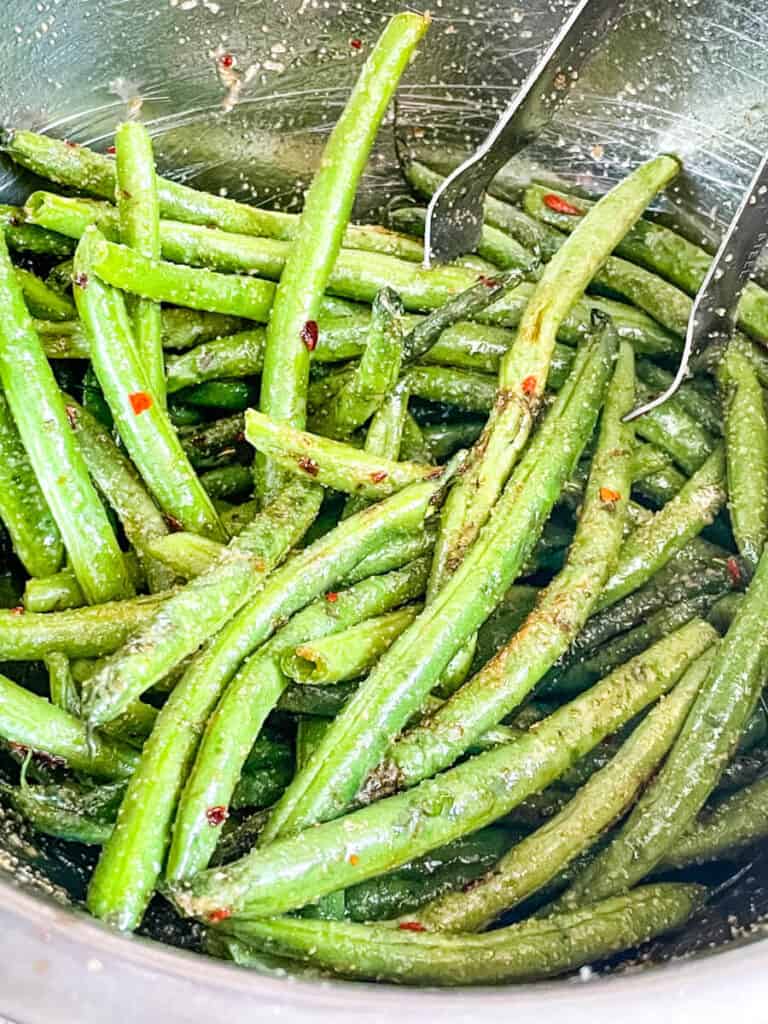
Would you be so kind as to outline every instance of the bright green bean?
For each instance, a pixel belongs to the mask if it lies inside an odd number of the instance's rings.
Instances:
[[[53,322],[70,321],[75,317],[76,313],[71,300],[50,288],[34,274],[21,268],[16,268],[15,273],[30,314],[34,317]]]
[[[720,366],[719,378],[724,394],[726,457],[730,522],[739,551],[752,569],[756,566],[768,534],[768,426],[763,391],[756,374],[749,361],[733,347],[729,345]]]
[[[119,220],[120,242],[149,258],[160,258],[159,208],[152,142],[146,128],[137,121],[128,121],[120,125],[115,132],[116,154],[115,166],[116,174],[115,195]],[[152,393],[162,405],[165,401],[165,378],[163,358],[161,310],[158,303],[140,297],[134,304],[131,317],[137,348],[147,376]]]
[[[63,547],[59,531],[48,507],[20,438],[5,397],[0,394],[0,516],[10,536],[16,554],[30,576],[45,576],[56,572],[63,558]]]
[[[144,358],[137,350],[122,295],[118,291],[103,284],[94,277],[92,262],[93,246],[99,243],[99,235],[87,233],[79,245],[75,257],[75,293],[76,303],[90,340],[92,362],[123,441],[141,475],[164,511],[191,531],[222,540],[225,536],[217,514],[185,455],[173,427],[150,385]]]
[[[0,377],[9,406],[36,477],[62,536],[71,565],[89,602],[94,603],[130,594],[130,585],[118,544],[88,473],[67,420],[64,403],[19,289],[4,241],[0,240]]]

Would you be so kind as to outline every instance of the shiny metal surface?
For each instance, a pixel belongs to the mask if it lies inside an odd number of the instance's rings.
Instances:
[[[224,190],[235,197],[295,207],[368,46],[396,3],[377,0],[93,0],[6,0],[0,7],[0,122],[48,130],[105,149],[117,122],[132,113],[150,124],[162,168],[193,185]],[[572,1021],[643,1020],[661,1012],[666,1024],[682,1021],[763,1020],[768,996],[768,944],[741,937],[734,949],[734,922],[744,929],[768,908],[768,871],[762,859],[704,922],[651,950],[652,960],[714,946],[730,946],[716,955],[639,971],[631,968],[585,985],[571,980],[501,990],[433,993],[351,984],[262,977],[141,939],[122,938],[72,911],[67,902],[81,896],[90,865],[62,845],[33,839],[11,815],[0,822],[0,1012],[20,1024],[101,1024],[105,1021],[240,1023],[258,1015],[290,1021],[397,1020],[438,1013],[446,1021],[540,1021],[543,1013]],[[499,176],[493,188],[510,194],[532,177],[562,178],[575,188],[598,193],[658,150],[676,150],[686,161],[686,172],[657,213],[714,246],[768,145],[768,11],[763,0],[629,0],[627,13],[584,69],[573,91],[543,135]],[[449,169],[487,133],[571,6],[560,0],[433,0],[434,25],[398,95],[399,144]],[[365,177],[357,214],[366,217],[409,194],[400,177],[391,128],[385,128]],[[196,939],[157,907],[147,925],[151,935],[182,945]],[[22,196],[30,184],[0,165],[0,201]],[[236,57],[232,72],[223,71],[218,57],[226,51]]]
[[[490,182],[507,162],[533,141],[551,121],[578,78],[581,68],[589,53],[604,39],[612,24],[620,18],[624,0],[578,0],[556,32],[545,51],[523,81],[510,103],[479,147],[450,174],[435,192],[428,205],[424,232],[425,264],[449,262],[473,250],[480,239],[483,221],[483,200]]]
[[[753,273],[768,238],[768,153],[766,153],[725,232],[705,278],[694,300],[679,366],[669,387],[653,399],[639,406],[624,418],[630,421],[661,405],[676,392],[689,372],[689,364],[711,344],[727,342],[734,330],[738,304],[743,290]]]

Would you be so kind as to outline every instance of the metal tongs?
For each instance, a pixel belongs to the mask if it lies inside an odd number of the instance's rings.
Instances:
[[[475,152],[449,175],[433,195],[428,207],[425,230],[425,264],[428,268],[432,262],[448,262],[474,249],[480,238],[483,221],[483,198],[488,185],[499,170],[546,127],[578,78],[580,66],[591,51],[620,16],[624,0],[579,0],[542,57],[527,77],[510,105],[501,116],[488,136]]]
[[[688,373],[690,363],[710,345],[729,341],[735,327],[738,303],[744,288],[768,239],[768,153],[765,154],[726,232],[704,280],[694,300],[680,363],[673,381],[663,393],[632,411],[625,419],[629,421],[659,406],[676,392]]]

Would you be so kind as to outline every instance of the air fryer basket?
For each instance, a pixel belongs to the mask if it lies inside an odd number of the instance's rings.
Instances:
[[[152,129],[160,167],[179,180],[241,199],[295,209],[363,57],[351,40],[371,41],[398,4],[376,0],[6,0],[0,7],[0,124],[25,126],[105,149],[119,120],[137,115]],[[522,1021],[565,1007],[574,1022],[620,1009],[626,1020],[640,1020],[661,997],[668,1021],[698,1014],[702,1020],[768,996],[768,983],[758,978],[768,959],[756,922],[768,909],[768,851],[753,851],[707,879],[719,888],[709,907],[682,933],[643,950],[642,961],[668,961],[696,951],[700,959],[639,972],[637,960],[608,965],[595,986],[568,981],[504,990],[430,994],[351,984],[261,977],[137,939],[115,936],[73,908],[82,897],[93,858],[77,847],[34,835],[10,812],[0,812],[0,1010],[22,1024],[107,1020],[243,1021],[266,1009],[289,1020],[381,1019],[433,1009],[451,1020],[506,1017],[510,1010]],[[529,179],[558,177],[588,192],[602,192],[638,163],[661,150],[683,156],[686,173],[655,213],[697,240],[712,246],[768,143],[768,11],[764,0],[627,0],[627,12],[590,61],[552,128],[501,174],[497,188],[511,194]],[[397,123],[385,126],[363,181],[356,215],[381,215],[390,204],[408,201],[396,154],[415,153],[446,167],[486,132],[571,4],[560,0],[434,0],[432,29],[397,96]],[[149,913],[143,933],[174,946],[195,948],[199,936],[158,900]],[[32,179],[0,162],[0,201],[14,201],[28,192]],[[224,51],[236,55],[235,72],[224,72],[218,58]]]

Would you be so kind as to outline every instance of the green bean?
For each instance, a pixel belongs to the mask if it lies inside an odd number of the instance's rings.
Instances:
[[[427,721],[399,739],[390,748],[379,771],[384,778],[397,778],[399,786],[411,785],[450,764],[487,729],[496,724],[518,704],[566,650],[587,619],[619,556],[629,491],[633,430],[621,421],[634,403],[634,362],[631,348],[624,342],[621,348],[603,414],[598,446],[593,461],[581,518],[563,570],[538,598],[535,609],[509,643]],[[375,788],[381,784],[374,778],[370,784]]]
[[[404,344],[401,325],[402,305],[396,294],[388,288],[379,293],[374,300],[371,319],[362,357],[349,382],[342,386],[323,412],[313,418],[313,429],[327,437],[344,440],[367,421],[381,406],[398,381]]]
[[[261,327],[198,345],[184,354],[169,358],[166,363],[168,391],[172,393],[207,380],[254,375],[260,373],[263,365],[265,333]]]
[[[643,165],[606,195],[551,259],[533,293],[520,322],[516,343],[500,364],[497,402],[459,485],[453,488],[445,507],[435,559],[434,581],[442,580],[461,559],[490,512],[530,432],[532,418],[542,399],[559,327],[613,246],[637,219],[654,194],[678,173],[681,166],[672,158],[662,157]]]
[[[224,539],[224,532],[215,510],[186,457],[166,413],[151,388],[144,363],[134,341],[124,301],[120,293],[94,279],[91,258],[94,244],[98,244],[98,236],[86,234],[78,247],[75,258],[76,280],[75,295],[77,305],[90,339],[92,363],[118,426],[120,435],[142,476],[164,511],[190,530],[220,540]]]
[[[16,267],[15,274],[31,316],[53,322],[71,320],[76,314],[73,304],[69,298],[61,295],[50,288],[34,274],[29,271]]]
[[[251,950],[321,966],[345,977],[412,984],[457,985],[528,981],[556,976],[640,944],[666,931],[681,927],[698,908],[707,890],[698,885],[662,883],[644,886],[627,895],[614,898],[586,908],[539,920],[533,919],[478,936],[419,933],[382,926],[285,918],[258,920],[248,916],[227,921],[221,928],[243,941],[251,957]]]
[[[59,258],[67,257],[74,249],[72,241],[64,236],[27,223],[23,208],[1,204],[0,209],[0,229],[4,235],[6,243],[9,249],[34,253]]]
[[[562,810],[508,852],[485,878],[466,893],[446,895],[421,910],[414,918],[431,931],[482,931],[502,912],[513,907],[550,881],[578,854],[591,846],[604,830],[625,812],[652,776],[674,742],[709,670],[715,652],[707,650],[688,670],[669,695],[662,698],[623,744],[613,758],[584,784]]]
[[[258,396],[258,389],[250,382],[239,380],[209,380],[186,389],[177,395],[178,401],[189,405],[220,410],[243,410],[255,404]]]
[[[644,414],[635,421],[636,431],[640,436],[671,456],[686,474],[690,475],[702,466],[714,448],[714,440],[695,418],[686,412],[676,395],[666,403]],[[637,389],[638,401],[644,401],[652,397],[653,393],[640,383]]]
[[[701,594],[717,596],[740,583],[740,569],[737,561],[724,552],[720,553],[703,541],[695,540],[687,545],[650,579],[648,583],[606,609],[591,617],[571,646],[569,656],[590,652],[617,635],[631,629],[645,621],[650,614]]]
[[[113,811],[124,790],[124,783],[106,783],[94,788],[85,788],[74,783],[30,786],[23,782],[19,788],[0,784],[0,791],[17,811],[27,819],[36,831],[67,840],[92,845],[101,845],[109,836],[113,828]]]
[[[607,672],[646,649],[671,631],[684,625],[699,616],[705,616],[716,599],[717,594],[696,593],[670,606],[661,608],[628,632],[618,635],[602,646],[552,669],[542,681],[538,693],[542,695],[558,694],[572,696],[586,689]]]
[[[470,447],[480,435],[483,425],[481,420],[466,420],[457,422],[440,424],[431,424],[421,429],[433,460],[442,460],[448,458],[461,448]]]
[[[464,888],[490,868],[509,849],[514,833],[506,829],[491,827],[430,852],[427,856],[402,866],[399,870],[351,887],[344,892],[344,909],[349,919],[358,922],[369,922],[389,919],[397,914],[414,910],[422,904],[447,892]]]
[[[659,870],[667,870],[686,866],[690,864],[703,864],[726,857],[743,847],[764,838],[768,832],[768,779],[762,779],[733,794],[699,817],[677,840],[659,864]]]
[[[309,352],[315,344],[320,301],[341,250],[342,240],[351,214],[357,183],[364,169],[377,132],[399,80],[419,42],[429,26],[429,20],[414,14],[401,14],[391,18],[367,60],[324,149],[322,160],[305,197],[304,207],[282,272],[267,330],[260,404],[261,412],[278,423],[301,429],[306,424],[306,391],[309,374]],[[280,476],[260,454],[257,460],[257,490],[263,498],[279,485]]]
[[[345,573],[343,581],[346,586],[371,576],[384,573],[400,567],[431,552],[435,537],[434,526],[428,522],[419,530],[398,533],[390,538],[382,538],[382,543],[373,551],[362,559],[350,570]]]
[[[700,386],[700,381],[684,381],[675,393],[677,403],[707,431],[717,438],[722,432],[722,414],[715,393],[705,393]],[[673,375],[648,359],[638,360],[637,370],[638,375],[643,382],[655,391],[662,392],[672,383]]]
[[[203,487],[211,498],[225,500],[246,496],[253,491],[253,476],[248,467],[238,464],[223,466],[213,469],[201,474],[199,479]]]
[[[472,371],[435,366],[415,366],[408,369],[405,379],[412,397],[454,405],[468,412],[487,413],[492,410],[496,396],[496,383],[493,377]]]
[[[254,410],[246,412],[246,438],[256,449],[269,457],[272,462],[303,480],[313,480],[320,484],[346,493],[357,494],[376,499],[388,496],[415,482],[434,478],[442,473],[441,469],[416,463],[398,462],[371,455],[347,444],[295,429],[277,422]]]
[[[674,685],[691,662],[710,645],[717,634],[703,622],[692,623],[661,642],[558,711],[515,743],[504,745],[470,759],[411,790],[380,801],[348,815],[260,847],[226,867],[200,873],[173,888],[172,896],[182,912],[204,917],[220,909],[270,915],[305,905],[318,897],[394,869],[440,845],[485,826],[510,811],[532,793],[539,792],[608,735],[613,733],[662,693]]]
[[[719,378],[724,394],[726,453],[730,521],[739,551],[752,569],[757,565],[768,531],[768,424],[762,388],[750,361],[729,345],[720,366]]]
[[[93,913],[125,928],[135,927],[141,917],[161,869],[177,801],[207,721],[240,663],[274,632],[280,618],[304,607],[342,576],[387,535],[416,527],[428,512],[439,485],[420,483],[349,519],[294,558],[279,572],[273,575],[264,587],[195,659],[164,705],[155,727],[142,752],[142,758],[120,810],[116,832],[104,850],[89,889],[89,907]],[[295,530],[296,508],[285,527]],[[235,747],[230,727],[226,745]],[[246,728],[248,723],[237,719],[238,727]],[[249,717],[259,709],[247,708]]]
[[[14,551],[28,573],[33,576],[44,576],[55,572],[63,558],[63,547],[60,534],[36,478],[10,412],[6,399],[0,394],[0,516],[10,536]]]
[[[83,713],[94,726],[108,721],[117,714],[132,700],[148,689],[224,627],[261,587],[265,578],[302,536],[317,513],[319,502],[318,492],[294,485],[261,513],[239,537],[235,538],[206,571],[174,594],[146,622],[141,630],[124,649],[119,650],[88,682],[83,694]]]
[[[115,194],[119,227],[119,241],[148,258],[160,258],[159,208],[153,149],[149,134],[144,126],[134,120],[120,124],[115,132],[116,154],[115,166],[116,174]],[[163,358],[161,312],[159,304],[139,297],[135,302],[131,311],[131,318],[136,345],[152,392],[161,405],[165,405],[165,379]]]
[[[657,865],[693,821],[714,789],[759,698],[768,661],[768,643],[763,626],[765,602],[768,598],[768,558],[761,557],[755,575],[718,650],[706,679],[681,732],[663,767],[612,843],[573,883],[563,899],[567,905],[601,898],[601,894],[618,892],[636,883]]]
[[[188,457],[194,466],[198,466],[203,461],[219,452],[222,448],[230,447],[238,441],[244,439],[244,416],[239,413],[213,421],[200,427],[191,427],[180,432],[181,443]]]
[[[300,644],[294,651],[281,659],[281,668],[285,675],[299,683],[313,685],[335,683],[362,676],[391,645],[416,616],[419,610],[418,606],[410,606],[369,620],[330,638],[319,639]]]
[[[478,254],[488,260],[497,267],[505,270],[518,269],[530,270],[532,260],[532,253],[512,237],[488,224],[484,224],[477,247]],[[426,209],[408,206],[389,212],[389,223],[398,230],[423,237],[426,218]]]
[[[72,290],[73,259],[70,257],[54,265],[49,272],[45,280],[48,287],[62,295],[67,295]],[[71,250],[74,250],[74,245],[71,241]]]
[[[550,413],[562,428],[562,443],[552,457],[540,458],[548,432],[540,432],[504,493],[491,522],[458,570],[420,615],[387,652],[331,728],[310,767],[298,775],[275,810],[265,830],[265,839],[339,813],[354,797],[369,770],[378,762],[391,736],[398,733],[437,682],[449,663],[491,612],[517,574],[535,542],[560,490],[592,431],[603,398],[615,350],[615,334],[606,331],[596,343],[585,348],[577,396],[563,413],[556,405]]]
[[[522,282],[524,278],[520,271],[516,270],[492,278],[482,277],[479,282],[474,284],[451,299],[415,325],[406,336],[403,343],[403,357],[407,363],[423,356],[438,340],[445,330],[457,322],[471,319],[489,307],[508,292]],[[531,259],[530,268],[535,265]]]
[[[651,521],[635,530],[623,546],[617,566],[606,584],[598,604],[598,610],[607,607],[645,583],[711,521],[725,501],[725,460],[722,446],[718,445],[701,468],[695,472],[676,497],[654,515]]]
[[[410,395],[406,383],[400,382],[394,386],[372,418],[367,430],[364,451],[374,457],[395,460],[400,459],[402,442],[406,424],[409,420],[408,405]],[[370,504],[368,499],[358,494],[348,496],[345,502],[343,513],[344,519]],[[406,452],[409,456],[418,452]],[[419,461],[411,457],[410,461]]]
[[[36,477],[61,534],[73,569],[88,600],[93,603],[127,595],[130,589],[120,549],[88,474],[67,421],[64,403],[24,303],[4,242],[0,239],[0,377],[9,406]]]
[[[34,695],[4,676],[0,676],[0,736],[9,741],[63,759],[70,768],[101,778],[116,778],[129,776],[137,762],[136,752],[119,742],[89,732],[83,722],[39,696]]]
[[[91,477],[119,518],[129,542],[139,553],[150,591],[154,593],[166,590],[174,583],[174,575],[147,555],[146,546],[150,541],[168,535],[168,527],[131,463],[119,449],[106,429],[86,410],[69,397],[65,396],[67,417],[77,439]]]
[[[3,131],[0,146],[16,162],[55,182],[108,199],[114,200],[116,182],[115,163],[107,157],[82,147],[73,148],[65,142],[24,130]],[[299,218],[296,214],[268,210],[196,190],[158,176],[158,195],[161,212],[180,221],[204,225],[215,224],[224,230],[246,234],[288,239],[296,237]],[[423,258],[423,249],[418,240],[389,231],[377,225],[349,225],[344,236],[345,245],[374,252],[390,253],[418,262]]]
[[[701,286],[711,263],[711,255],[663,225],[640,219],[615,248],[616,253],[667,278],[691,294],[695,294]],[[533,184],[526,190],[525,207],[528,212],[550,224],[567,231],[573,230],[579,219],[592,205],[591,201],[554,192],[555,196],[564,198],[578,211],[574,214],[558,214],[545,205],[544,194],[552,191]],[[742,329],[762,340],[768,339],[768,297],[763,289],[749,281],[739,304],[738,317]]]
[[[244,808],[262,810],[269,807],[281,796],[294,773],[292,764],[277,763],[279,764],[269,765],[249,773],[245,771],[241,776],[233,792],[230,805],[233,810],[240,810]]]
[[[225,549],[220,543],[189,533],[181,532],[171,534],[148,543],[147,551],[152,557],[166,566],[177,576],[187,580],[191,580],[201,575],[213,566]]]

